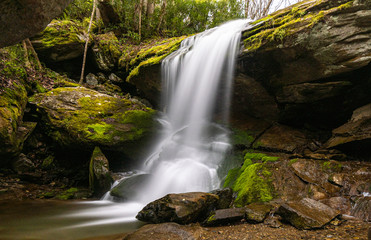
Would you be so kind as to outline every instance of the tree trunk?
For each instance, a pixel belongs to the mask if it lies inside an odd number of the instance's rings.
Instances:
[[[155,6],[153,0],[148,0],[147,3],[147,9],[146,13],[147,25],[146,27],[148,32],[149,31],[151,30],[151,24]]]
[[[87,51],[90,37],[90,32],[92,24],[94,18],[94,14],[96,9],[96,1],[98,0],[94,0],[93,3],[93,7],[91,16],[88,29],[86,36],[86,41],[85,45],[83,58],[82,69],[79,83],[80,85],[82,84],[84,79],[84,75],[86,60]]]
[[[138,19],[138,28],[139,42],[141,41],[141,37],[142,23],[142,17],[143,1],[145,0],[138,0],[140,1],[139,4]]]
[[[160,30],[162,23],[163,22],[166,11],[166,8],[167,4],[166,0],[163,0],[163,3],[161,8],[161,12],[158,25],[157,28],[157,32],[160,32]]]

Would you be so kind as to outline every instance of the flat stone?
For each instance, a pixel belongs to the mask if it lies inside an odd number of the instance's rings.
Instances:
[[[289,202],[280,206],[277,212],[283,219],[291,224],[295,227],[299,229],[312,229],[321,228],[330,222],[337,216],[339,215],[339,211],[337,211],[322,203],[308,198],[301,199],[303,200]]]
[[[223,209],[215,210],[207,219],[203,224],[203,225],[207,226],[211,226],[224,225],[236,222],[241,220],[244,219],[246,212],[246,208],[231,208],[227,209]]]

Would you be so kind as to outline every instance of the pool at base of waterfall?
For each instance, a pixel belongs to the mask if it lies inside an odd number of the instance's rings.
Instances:
[[[72,202],[49,200],[31,200],[18,202],[10,201],[0,201],[0,239],[4,240],[35,239],[43,240],[47,239],[60,240],[74,240],[128,232],[133,231],[145,224],[132,217],[142,209],[143,205],[136,203],[115,203],[108,201],[70,201]]]

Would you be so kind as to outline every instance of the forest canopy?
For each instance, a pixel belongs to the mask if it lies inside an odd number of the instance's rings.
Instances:
[[[62,19],[74,19],[83,20],[89,17],[92,11],[93,1],[97,1],[98,8],[96,14],[96,19],[101,22],[106,30],[115,32],[118,37],[123,37],[138,41],[159,36],[164,37],[172,37],[191,34],[204,31],[206,29],[214,27],[229,20],[240,18],[250,18],[255,19],[267,15],[269,11],[284,4],[291,4],[288,0],[275,1],[273,0],[75,0],[64,12]]]

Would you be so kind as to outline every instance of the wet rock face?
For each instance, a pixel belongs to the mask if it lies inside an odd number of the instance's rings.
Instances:
[[[164,197],[150,203],[145,206],[138,214],[136,218],[142,221],[154,223],[170,222],[174,222],[182,224],[188,224],[193,222],[197,222],[201,221],[206,218],[210,211],[216,208],[218,203],[218,196],[213,194],[208,193],[196,192],[189,192],[191,193],[173,194],[169,194]]]
[[[113,181],[112,177],[109,171],[109,164],[108,160],[102,152],[99,147],[96,147],[93,152],[92,156],[90,160],[89,171],[89,186],[90,190],[92,190],[95,196],[101,197],[103,194],[109,190]]]
[[[4,0],[0,2],[0,30],[1,34],[0,39],[0,47],[2,47],[14,44],[26,38],[31,37],[44,29],[49,22],[55,17],[59,16],[72,0],[19,0],[15,1],[11,0]]]

